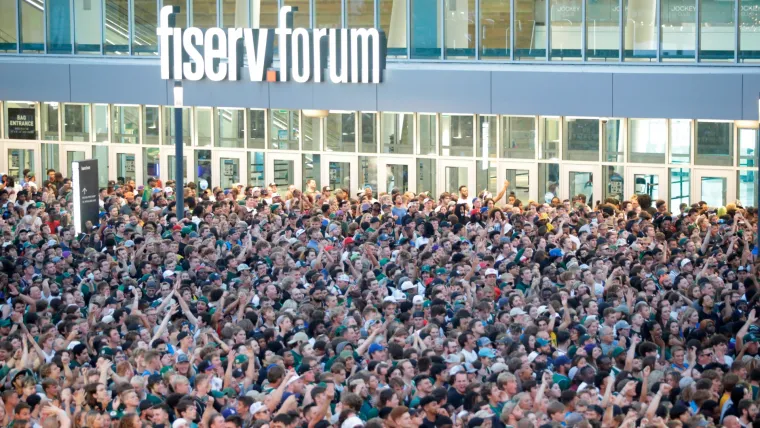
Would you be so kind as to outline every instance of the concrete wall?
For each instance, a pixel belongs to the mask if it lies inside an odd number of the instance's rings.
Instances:
[[[398,63],[388,65],[384,82],[378,85],[315,83],[254,83],[247,81],[247,74],[238,82],[185,82],[185,105],[231,107],[461,113],[611,117],[758,120],[758,97],[760,93],[760,69],[752,67],[601,65],[561,65]],[[0,56],[0,100],[116,103],[172,105],[172,82],[160,80],[158,59],[101,59]]]

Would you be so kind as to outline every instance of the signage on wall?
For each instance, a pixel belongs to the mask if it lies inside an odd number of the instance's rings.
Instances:
[[[72,175],[75,231],[77,234],[85,232],[90,232],[92,226],[97,226],[99,219],[99,211],[98,164],[97,160],[86,160],[82,161],[77,161],[72,163]]]
[[[19,139],[36,140],[36,116],[35,108],[7,108],[8,120],[8,138],[13,139]]]
[[[172,17],[180,8],[165,5],[160,11],[160,24],[157,30],[160,48],[161,78],[167,80],[187,80],[196,81],[206,78],[213,81],[239,81],[244,58],[248,65],[250,82],[286,82],[290,80],[298,83],[330,81],[334,83],[380,83],[385,66],[387,40],[383,31],[375,28],[305,29],[292,27],[292,15],[298,8],[285,5],[279,10],[278,28],[213,28],[203,29],[192,27],[185,29],[169,26]],[[278,42],[279,64],[276,70],[272,68],[273,44],[275,36]],[[325,67],[328,71],[325,77]]]

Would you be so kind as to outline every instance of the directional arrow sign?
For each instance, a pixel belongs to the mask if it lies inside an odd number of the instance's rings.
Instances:
[[[74,198],[74,223],[76,233],[89,233],[87,223],[90,222],[91,226],[97,226],[99,219],[99,207],[98,192],[90,192],[88,189],[98,188],[98,164],[97,160],[86,160],[84,161],[73,162],[72,179],[74,190],[73,194]]]
[[[83,188],[81,192],[84,196],[85,195],[87,194],[87,189],[85,188]]]

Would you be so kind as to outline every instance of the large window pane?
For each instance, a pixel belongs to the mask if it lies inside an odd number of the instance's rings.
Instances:
[[[132,44],[133,54],[138,55],[155,55],[158,53],[156,29],[158,21],[156,2],[151,0],[133,0],[133,7],[134,11],[133,18],[133,40]]]
[[[582,8],[582,4],[583,0],[550,0],[551,32],[551,56],[552,60],[577,60],[581,58]]]
[[[105,30],[105,42],[104,49],[106,54],[125,55],[129,53],[129,7],[128,0],[105,0],[105,17],[106,21]],[[182,4],[181,11],[187,8]]]
[[[6,127],[5,128],[6,138],[12,139],[37,140],[37,112],[35,103],[15,102],[6,102],[4,105],[5,111],[4,118]],[[57,140],[57,132],[55,136]]]
[[[265,187],[265,154],[262,152],[252,152],[248,151],[249,179],[248,185],[256,187]]]
[[[222,0],[222,11],[223,15],[222,20],[222,27],[227,28],[238,28],[249,27],[249,5],[248,1],[242,0]],[[308,7],[304,11],[299,7],[299,13],[306,13],[308,16]]]
[[[85,54],[99,54],[102,41],[102,2],[91,0],[74,0],[75,14],[75,49],[76,53]],[[155,46],[156,32],[156,5],[153,1],[153,15],[154,17],[151,29],[150,28]],[[136,0],[134,8],[136,14],[143,9],[138,8],[138,2],[148,0]],[[135,40],[139,39],[135,33]]]
[[[191,22],[192,26],[202,28],[208,28],[217,27],[217,9],[216,0],[192,0],[192,20]]]
[[[552,203],[553,198],[559,197],[559,164],[553,163],[539,163],[538,167],[539,183],[539,197],[542,197],[544,203]]]
[[[0,52],[4,53],[9,52],[16,52],[17,48],[17,36],[16,19],[17,15],[16,10],[16,0],[0,0]]]
[[[617,61],[619,56],[620,44],[620,36],[619,38],[620,24],[619,5],[618,0],[597,0],[593,2],[587,2],[586,7],[587,49],[586,56],[589,61]]]
[[[471,59],[475,57],[475,0],[444,0],[445,32],[445,55],[447,58],[460,59]]]
[[[315,24],[317,28],[341,28],[342,24],[342,9],[341,0],[314,0],[315,8]]]
[[[758,134],[758,129],[750,129],[740,128],[738,130],[739,146],[739,167],[758,167],[758,155],[756,146]]]
[[[72,13],[69,0],[46,0],[45,3],[47,7],[47,35],[48,53],[57,54],[72,54],[71,26],[71,15]]]
[[[498,157],[498,117],[494,115],[484,115],[479,116],[478,129],[478,139],[476,143],[477,146],[476,157]]]
[[[624,200],[624,166],[613,166],[609,165],[604,170],[604,180],[605,186],[603,186],[604,200],[611,198],[620,201]]]
[[[411,22],[411,54],[412,58],[440,58],[441,54],[440,45],[440,34],[441,29],[439,4],[438,0],[409,0],[411,4],[412,21]]]
[[[108,167],[109,163],[108,146],[99,146],[97,145],[92,147],[93,158],[97,160],[98,164],[98,187],[106,187],[109,180],[108,177]]]
[[[158,145],[160,132],[159,125],[159,106],[145,106],[143,109],[143,118],[144,122],[143,133],[143,144],[147,144]]]
[[[359,147],[359,151],[362,153],[377,153],[377,113],[361,113],[361,129]],[[408,154],[412,154],[411,150]],[[410,139],[410,146],[411,144],[411,137]]]
[[[348,28],[374,28],[374,0],[346,0],[347,8],[347,23]]]
[[[624,149],[622,125],[622,120],[618,119],[609,119],[605,122],[603,122],[604,138],[604,145],[603,147],[605,154],[602,161],[611,162],[624,162]]]
[[[757,169],[751,170],[742,170],[738,171],[738,187],[737,185],[738,193],[738,200],[746,207],[757,207],[757,199],[756,197],[757,193],[756,189],[757,181],[756,177],[758,173]]]
[[[313,180],[315,183],[315,189],[321,189],[321,155],[317,154],[302,154],[302,189],[308,189],[308,183]]]
[[[45,25],[43,13],[45,2],[40,0],[32,0],[30,1],[20,1],[21,48],[21,52],[38,53],[44,52],[44,37]]]
[[[218,108],[216,116],[217,124],[216,123],[217,138],[215,144],[216,147],[236,148],[244,148],[245,129],[244,121],[245,109],[234,109]]]
[[[734,57],[735,43],[735,1],[715,0],[700,0],[700,61],[733,61]],[[746,5],[742,0],[742,8]]]
[[[176,136],[175,131],[175,109],[171,107],[164,107],[163,128],[164,126],[163,141],[163,145],[175,145],[175,140]],[[188,107],[184,107],[182,110],[182,138],[185,146],[190,146],[192,143],[192,131],[193,127],[192,122],[192,108]]]
[[[625,13],[624,44],[624,58],[628,61],[650,61],[656,58],[657,52],[656,4],[656,0],[623,0]]]
[[[476,163],[476,193],[472,196],[482,197],[485,192],[487,192],[494,196],[496,195],[499,189],[497,189],[497,175],[496,162],[478,160]]]
[[[697,147],[695,160],[695,164],[699,165],[722,166],[733,166],[733,123],[729,122],[705,122],[699,121],[697,124]]]
[[[143,182],[147,183],[149,178],[159,178],[161,165],[160,164],[159,148],[143,148]]]
[[[665,163],[665,154],[667,138],[667,121],[664,119],[630,119],[629,124],[629,161],[640,163]]]
[[[514,117],[502,116],[502,157],[508,159],[512,158],[525,159],[535,159],[535,132],[536,122],[535,117]]]
[[[566,118],[566,127],[567,143],[563,152],[563,156],[565,160],[589,161],[595,162],[599,161],[599,119],[586,119]]]
[[[383,113],[381,119],[381,141],[383,153],[406,154],[413,154],[413,114],[409,113]]]
[[[108,104],[93,104],[93,110],[95,137],[95,142],[106,142],[110,141],[109,128],[109,123]]]
[[[687,168],[671,168],[669,176],[670,201],[669,208],[672,213],[681,213],[680,206],[682,204],[690,205],[690,170]]]
[[[271,142],[270,149],[298,150],[299,146],[300,126],[300,112],[291,110],[271,110],[271,125],[270,138]]]
[[[379,0],[380,16],[380,28],[385,32],[387,40],[387,53],[388,57],[399,58],[405,58],[407,54],[406,50],[407,46],[406,33],[407,18],[406,1],[402,0]]]
[[[283,5],[287,5],[297,7],[298,11],[293,13],[293,20],[294,28],[311,28],[310,6],[311,0],[283,0]],[[375,27],[372,24],[371,27]],[[276,8],[276,1],[275,6]]]
[[[416,189],[417,193],[428,192],[428,196],[435,201],[437,197],[436,180],[436,161],[432,159],[423,159],[421,158],[416,160],[417,174],[417,185]]]
[[[90,142],[90,106],[87,104],[64,104],[64,126],[63,141]]]
[[[196,108],[197,140],[197,145],[202,147],[211,145],[213,125],[213,113],[211,108],[201,107]]]
[[[266,110],[249,110],[248,123],[248,148],[264,149],[266,145]]]
[[[501,0],[481,0],[479,23],[481,30],[481,58],[486,59],[508,59],[510,55],[510,2]]]
[[[473,145],[474,141],[473,134],[473,128],[474,116],[470,115],[453,115],[443,114],[441,117],[442,124],[441,129],[441,155],[446,156],[473,156]]]
[[[301,116],[301,120],[303,131],[303,145],[302,150],[318,151],[322,150],[323,132],[322,124],[323,122],[322,118],[318,117],[309,117],[302,114]]]
[[[175,26],[181,28],[186,28],[188,25],[187,13],[188,11],[187,4],[186,0],[162,0],[162,6],[179,6],[179,13],[174,15],[175,19]]]
[[[356,152],[356,113],[337,113],[331,112],[326,119],[326,150],[340,152]]]
[[[532,60],[545,58],[546,54],[546,42],[547,38],[546,29],[546,19],[545,3],[532,0],[515,0],[515,49],[514,58],[517,60]]]
[[[686,164],[690,163],[691,147],[691,120],[677,119],[670,120],[670,144],[671,148],[670,153],[670,163],[679,164]]]
[[[211,150],[194,150],[195,160],[196,176],[202,190],[204,187],[204,182],[206,187],[210,189],[212,180],[211,168]]]
[[[541,118],[541,140],[540,159],[559,159],[559,151],[561,142],[560,139],[560,118]]]
[[[377,179],[378,181],[377,162],[377,158],[373,156],[359,156],[359,188],[364,189],[369,186],[372,189],[374,197],[377,197],[378,188]],[[318,178],[316,183],[319,183]]]
[[[139,106],[128,106],[112,105],[113,133],[114,137],[113,142],[123,144],[138,144],[139,130]]]
[[[38,181],[38,186],[40,182],[45,183],[48,179],[48,171],[53,170],[54,172],[60,169],[59,144],[41,143],[41,150],[42,170],[44,174],[44,177],[39,177],[43,180]],[[65,177],[71,177],[71,175],[66,174]]]
[[[739,31],[739,47],[740,45],[739,57],[741,61],[755,62],[760,60],[760,0],[741,0]]]
[[[41,103],[40,107],[41,117],[41,123],[42,139],[55,141],[59,140],[59,109],[60,103]]]
[[[433,114],[419,114],[418,118],[419,124],[418,140],[419,148],[418,153],[422,155],[435,155],[437,152],[437,116]]]
[[[530,189],[531,185],[530,180],[530,171],[523,169],[506,169],[506,178],[510,183],[510,189],[507,194],[507,202],[511,204],[517,200],[524,202],[527,202],[530,198]]]
[[[672,60],[688,61],[694,59],[695,55],[696,31],[696,7],[695,0],[661,0],[661,53],[663,61]]]

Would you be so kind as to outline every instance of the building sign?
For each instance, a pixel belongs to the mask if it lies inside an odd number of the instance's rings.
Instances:
[[[36,140],[36,116],[35,108],[7,108],[8,120],[8,138],[13,139],[17,139]]]
[[[322,82],[328,80],[334,83],[380,83],[385,66],[387,40],[383,31],[373,28],[343,29],[318,29],[292,28],[292,13],[298,9],[285,5],[279,10],[278,28],[216,28],[202,29],[194,27],[184,29],[169,26],[179,8],[165,5],[160,11],[160,24],[157,30],[160,48],[161,78],[165,79],[197,81],[206,78],[213,81],[240,80],[242,64],[247,62],[250,81],[255,82]],[[276,70],[272,68],[273,44],[275,36],[278,42],[279,66]]]
[[[88,233],[92,230],[86,226],[89,221],[91,226],[98,226],[99,216],[99,211],[98,164],[97,160],[86,160],[71,163],[73,168],[72,173],[74,211],[74,223],[76,233]]]

